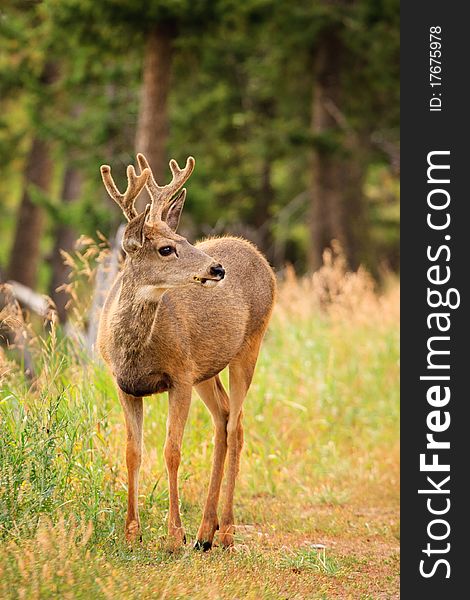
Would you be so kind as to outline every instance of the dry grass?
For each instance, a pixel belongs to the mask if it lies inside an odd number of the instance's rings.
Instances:
[[[362,598],[398,598],[398,455],[398,284],[391,279],[379,294],[367,272],[348,273],[338,252],[326,254],[324,267],[312,278],[300,280],[288,271],[245,407],[246,440],[236,498],[237,535],[234,553],[215,548],[204,555],[189,548],[169,556],[164,545],[167,493],[162,451],[166,413],[164,395],[146,400],[145,448],[140,500],[144,533],[143,547],[128,549],[123,540],[126,481],[123,451],[124,425],[111,379],[101,365],[86,358],[75,343],[71,343],[53,328],[47,339],[36,338],[31,350],[40,367],[36,381],[31,385],[8,355],[0,356],[3,380],[0,404],[0,598]],[[210,418],[201,402],[195,398],[184,440],[181,481],[183,517],[189,538],[196,534],[208,481],[212,441]],[[74,284],[77,327],[84,322],[81,292],[84,279],[94,275],[89,259],[84,259],[80,283]],[[97,255],[88,249],[90,259]]]

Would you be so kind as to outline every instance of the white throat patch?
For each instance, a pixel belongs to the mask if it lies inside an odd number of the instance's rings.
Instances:
[[[139,288],[136,295],[138,301],[158,302],[165,291],[165,289],[162,289],[155,286],[149,285],[144,285]]]

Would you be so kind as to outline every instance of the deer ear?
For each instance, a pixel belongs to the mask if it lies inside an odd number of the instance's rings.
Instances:
[[[123,250],[128,254],[130,254],[143,247],[144,239],[144,225],[148,214],[150,210],[150,205],[147,205],[144,211],[139,215],[130,221],[125,230],[122,243]]]
[[[186,197],[186,189],[183,189],[180,193],[175,199],[166,211],[162,214],[162,218],[170,228],[174,231],[176,231],[184,205]]]

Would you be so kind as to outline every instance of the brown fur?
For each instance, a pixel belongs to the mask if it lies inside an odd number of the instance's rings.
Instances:
[[[227,460],[227,489],[220,525],[220,539],[225,546],[233,544],[233,495],[243,437],[241,421],[242,404],[250,385],[261,342],[269,321],[275,297],[275,277],[267,261],[252,244],[240,238],[228,237],[208,239],[193,246],[174,231],[184,202],[184,191],[177,198],[132,219],[125,233],[123,245],[127,252],[125,263],[109,293],[101,317],[97,343],[118,384],[119,396],[126,416],[129,493],[126,533],[129,540],[140,536],[137,500],[142,438],[142,397],[169,390],[169,411],[165,449],[170,494],[169,541],[174,548],[184,540],[178,504],[177,473],[180,461],[181,441],[191,399],[191,391],[194,386],[212,414],[215,428],[215,443],[211,480],[203,518],[198,534],[197,546],[208,550],[219,525],[217,509],[226,456]],[[210,287],[199,282],[210,279],[213,265],[225,268],[225,277]],[[230,392],[226,393],[217,374],[228,366],[230,375]],[[171,256],[163,257],[158,252],[165,245],[175,249]],[[148,166],[139,158],[140,167]]]

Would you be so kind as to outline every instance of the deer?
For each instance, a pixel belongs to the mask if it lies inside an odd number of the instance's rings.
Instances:
[[[271,316],[276,296],[276,279],[271,266],[258,249],[247,240],[232,236],[212,237],[192,245],[186,238],[176,233],[186,197],[184,185],[194,170],[194,157],[188,157],[184,169],[172,158],[169,164],[172,175],[171,183],[164,185],[157,184],[145,155],[138,153],[139,175],[131,164],[127,168],[127,190],[120,194],[108,165],[101,166],[101,176],[107,192],[120,207],[128,222],[121,241],[125,257],[121,269],[109,291],[101,313],[98,330],[97,347],[113,375],[124,414],[127,434],[126,453],[128,496],[125,536],[129,543],[142,540],[138,503],[139,471],[142,459],[143,419],[143,398],[168,391],[168,409],[164,455],[168,480],[169,500],[167,546],[174,551],[187,542],[179,508],[178,476],[183,435],[194,388],[212,416],[214,429],[212,465],[207,496],[194,548],[205,551],[211,549],[217,530],[221,546],[228,549],[234,545],[234,494],[243,443],[242,407],[252,380],[261,344]],[[151,201],[139,214],[135,206],[136,200],[145,186]],[[219,375],[228,366],[230,390],[225,390]],[[226,479],[220,521],[218,508],[224,474]]]

